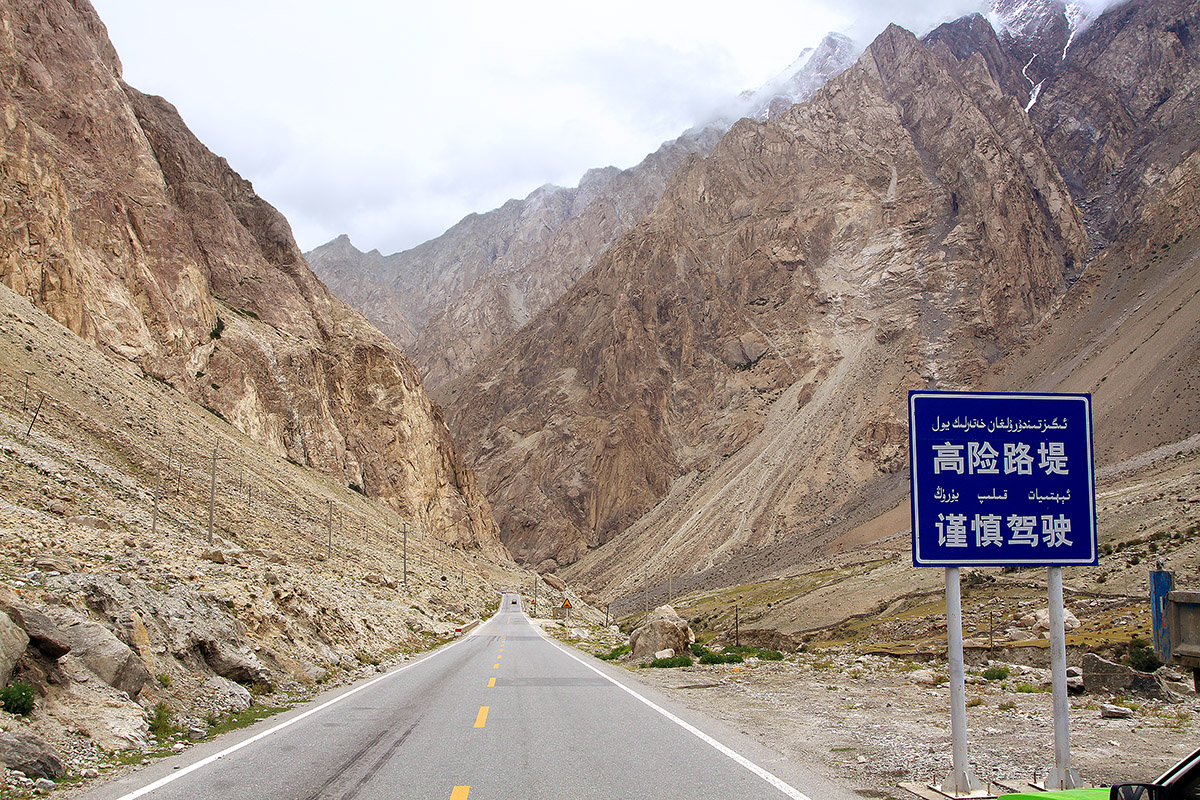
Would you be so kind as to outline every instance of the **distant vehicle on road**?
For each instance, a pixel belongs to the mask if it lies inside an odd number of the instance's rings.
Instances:
[[[1118,784],[1110,788],[1092,788],[1002,795],[998,800],[1200,800],[1200,749],[1197,749],[1166,772],[1153,783]]]

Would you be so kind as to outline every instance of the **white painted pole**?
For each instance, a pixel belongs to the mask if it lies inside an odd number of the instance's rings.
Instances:
[[[958,567],[946,567],[945,578],[946,591],[952,746],[952,773],[940,788],[945,793],[955,795],[967,795],[980,788],[980,784],[971,773],[968,761],[964,658],[963,654],[960,576]]]
[[[1079,775],[1070,767],[1069,718],[1068,696],[1066,682],[1066,668],[1064,606],[1062,567],[1050,566],[1048,570],[1048,579],[1051,670],[1053,699],[1055,766],[1046,782],[1046,789],[1072,789],[1080,785]]]

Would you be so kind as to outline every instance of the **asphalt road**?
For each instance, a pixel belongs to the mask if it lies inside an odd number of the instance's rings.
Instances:
[[[500,612],[469,635],[395,671],[362,682],[240,732],[198,746],[84,794],[87,800],[179,799],[220,798],[224,800],[399,800],[406,798],[465,800],[556,800],[584,798],[675,798],[857,800],[858,796],[790,762],[719,723],[680,708],[629,678],[628,673],[546,639],[527,619],[514,595],[503,598]]]

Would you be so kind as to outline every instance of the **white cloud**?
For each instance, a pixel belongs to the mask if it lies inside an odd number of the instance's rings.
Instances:
[[[726,99],[771,78],[830,30],[844,30],[865,43],[892,20],[919,32],[979,6],[977,0],[746,0],[735,7],[709,0],[615,0],[602,4],[569,4],[540,0],[499,3],[468,0],[452,3],[291,0],[208,0],[202,3],[165,3],[160,0],[93,0],[124,62],[129,83],[173,101],[200,139],[254,183],[259,193],[286,213],[303,248],[310,249],[345,231],[361,247],[393,252],[437,235],[469,212],[489,210],[546,182],[573,185],[588,168],[609,165],[629,167]]]

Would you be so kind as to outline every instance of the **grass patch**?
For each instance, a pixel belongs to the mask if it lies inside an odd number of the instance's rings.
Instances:
[[[709,652],[699,657],[700,664],[718,664],[743,663],[744,659],[741,655],[734,653],[715,653]]]
[[[236,712],[217,720],[210,726],[206,738],[212,738],[231,731],[247,727],[265,718],[286,710],[286,707],[253,706],[243,712]]]
[[[697,656],[701,664],[710,664],[743,663],[744,659],[740,654],[728,652],[716,653],[697,643],[691,645],[691,650],[693,655]]]
[[[1050,690],[1046,688],[1037,686],[1029,683],[1021,682],[1015,686],[1015,691],[1019,693],[1044,693]]]
[[[170,709],[164,701],[160,701],[153,709],[149,722],[149,731],[160,741],[174,733],[179,729],[172,723],[172,715]]]
[[[982,677],[990,681],[1001,681],[1007,679],[1010,675],[1010,671],[1007,666],[999,665],[994,665],[989,667],[982,672]]]
[[[980,706],[984,704],[983,698],[975,696],[968,699],[964,705],[968,708],[972,708]]]
[[[784,657],[782,652],[767,648],[762,648],[746,646],[732,646],[726,648],[725,652],[737,654],[743,656],[750,656],[759,658],[760,660],[781,661]]]
[[[599,659],[609,661],[614,660],[628,653],[631,649],[630,644],[623,644],[612,648],[610,651],[593,654]]]
[[[682,654],[669,658],[664,658],[654,659],[639,666],[642,668],[673,668],[689,666],[693,665],[692,657]]]

